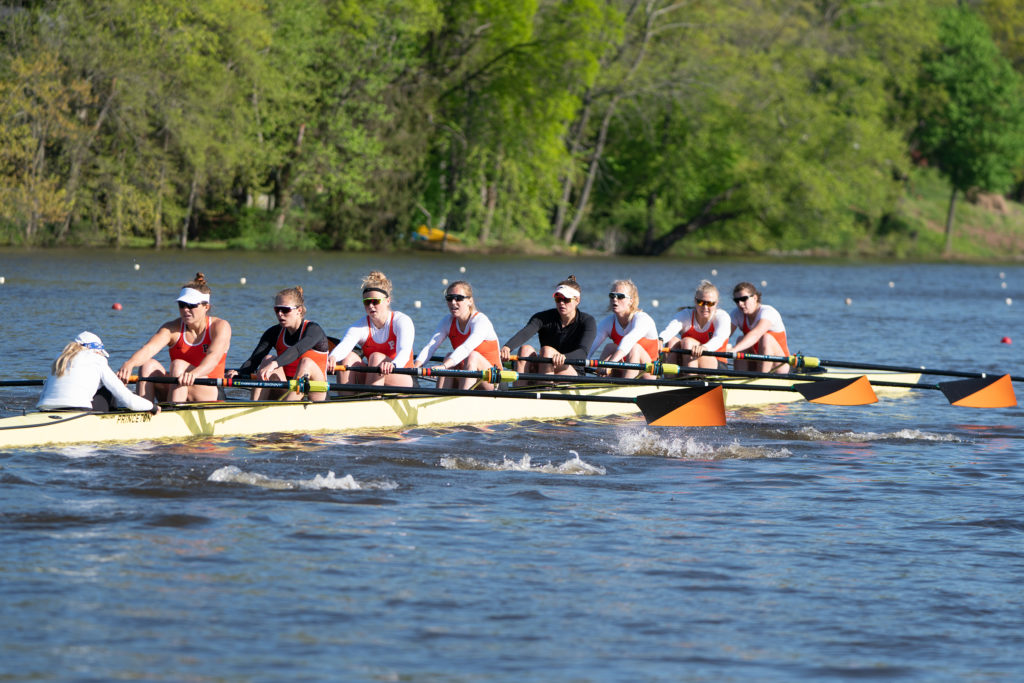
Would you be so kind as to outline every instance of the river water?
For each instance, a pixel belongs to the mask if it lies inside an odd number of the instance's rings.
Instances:
[[[202,439],[188,442],[56,447],[0,451],[0,680],[305,681],[476,681],[1019,680],[1024,678],[1024,454],[1021,410],[952,408],[938,391],[922,391],[861,408],[799,404],[730,412],[726,428],[648,428],[639,417],[548,423],[534,422],[332,435]],[[1024,267],[995,266],[493,258],[434,254],[374,255],[19,251],[0,251],[0,292],[6,313],[0,325],[0,364],[5,379],[40,377],[66,342],[85,328],[103,337],[115,368],[164,321],[176,317],[176,290],[201,269],[212,284],[214,313],[230,320],[234,331],[229,367],[242,362],[272,319],[274,292],[299,283],[306,289],[310,316],[337,336],[362,313],[359,285],[367,270],[379,267],[395,281],[395,307],[413,316],[420,346],[443,314],[442,280],[468,279],[503,340],[550,301],[553,284],[573,272],[584,287],[583,310],[602,315],[610,280],[630,276],[639,286],[644,308],[663,325],[705,277],[720,285],[725,301],[738,280],[754,281],[786,319],[792,349],[825,358],[1021,374]],[[0,396],[4,415],[33,406],[38,389],[7,389]]]

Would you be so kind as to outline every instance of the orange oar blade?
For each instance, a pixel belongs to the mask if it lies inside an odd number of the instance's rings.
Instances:
[[[824,380],[812,382],[798,383],[795,387],[808,401],[821,404],[850,406],[871,404],[877,402],[877,397],[870,383],[864,375],[856,378],[844,379]]]
[[[726,425],[724,395],[721,386],[688,388],[666,391],[657,391],[637,396],[636,401],[648,423],[654,426],[721,426]]]
[[[967,407],[990,408],[1013,407],[1018,405],[1013,389],[1010,375],[1004,375],[997,378],[984,378],[945,382],[939,383],[939,387],[952,405]]]

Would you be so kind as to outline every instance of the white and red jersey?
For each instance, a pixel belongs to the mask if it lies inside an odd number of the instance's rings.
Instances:
[[[732,331],[738,329],[745,335],[764,319],[769,322],[767,333],[777,340],[785,355],[789,355],[786,330],[780,313],[771,305],[761,304],[753,319],[748,321],[746,316],[737,307],[732,311],[731,316]],[[755,353],[764,353],[763,340],[759,340],[751,350]]]
[[[654,359],[658,358],[659,344],[656,323],[649,315],[641,311],[637,311],[625,327],[620,329],[616,314],[612,313],[607,316],[599,323],[595,340],[590,349],[588,357],[593,356],[600,351],[601,345],[605,339],[611,339],[617,346],[619,351],[625,356],[636,344],[640,344],[647,352],[650,358]]]
[[[729,314],[720,309],[716,309],[714,313],[704,325],[700,325],[696,319],[696,311],[688,308],[678,312],[659,335],[660,340],[667,341],[677,336],[681,338],[692,338],[704,346],[709,351],[725,351],[731,334],[732,324]]]
[[[344,360],[356,345],[360,345],[364,359],[374,352],[382,352],[399,367],[410,367],[412,363],[412,353],[414,346],[414,325],[412,319],[404,313],[392,311],[387,323],[379,328],[373,325],[368,315],[350,326],[341,340],[331,352],[328,365],[332,366]]]
[[[473,350],[483,355],[493,366],[501,367],[501,363],[497,336],[489,318],[477,310],[471,316],[464,329],[460,327],[456,318],[449,314],[442,319],[427,345],[420,352],[416,359],[417,364],[422,365],[428,361],[446,338],[450,339],[453,351],[448,358],[452,365],[456,365],[466,359]]]

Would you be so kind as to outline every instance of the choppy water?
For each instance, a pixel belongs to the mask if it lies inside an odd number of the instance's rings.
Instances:
[[[1020,680],[1024,675],[1024,550],[1024,457],[1020,409],[953,409],[934,391],[853,409],[805,404],[731,412],[726,428],[650,429],[639,418],[367,432],[357,435],[207,439],[175,444],[88,445],[0,451],[0,680],[278,681],[283,680],[468,681]],[[0,364],[5,378],[38,377],[68,339],[86,327],[103,336],[116,366],[174,311],[177,286],[202,269],[214,286],[214,307],[235,329],[229,364],[241,362],[273,319],[268,308],[276,290],[298,283],[307,288],[312,318],[336,333],[361,314],[358,285],[368,267],[380,267],[395,279],[397,307],[411,314],[424,341],[441,315],[441,279],[469,278],[503,339],[549,301],[551,285],[573,271],[585,287],[584,309],[599,314],[611,278],[631,275],[658,323],[665,322],[704,276],[729,289],[738,280],[766,281],[766,300],[784,312],[793,348],[828,358],[1019,373],[1023,268],[934,265],[813,265],[620,260],[538,261],[424,255],[370,260],[365,256],[24,252],[0,251],[0,291],[7,314],[0,325]],[[4,388],[0,403],[5,414],[32,405],[35,391]]]

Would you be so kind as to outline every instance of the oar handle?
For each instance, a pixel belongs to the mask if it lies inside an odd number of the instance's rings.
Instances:
[[[399,368],[395,367],[391,373],[424,377],[453,377],[479,379],[489,383],[513,382],[519,379],[516,372],[496,367],[489,368],[482,370],[459,370],[437,367]],[[380,366],[345,365],[339,364],[335,366],[335,371],[340,372],[349,371],[367,373],[382,373]]]
[[[744,360],[754,360],[788,364],[793,367],[810,368],[817,368],[821,362],[818,358],[801,354],[786,356],[777,356],[757,354],[742,352],[732,352],[710,351],[704,350],[701,355],[727,359]],[[664,353],[673,352],[691,356],[691,349],[671,349],[664,347],[660,350]]]
[[[580,367],[638,370],[649,374],[660,375],[675,375],[685,372],[689,372],[689,368],[682,368],[675,364],[663,363],[659,361],[654,361],[647,363],[631,363],[614,361],[606,361],[586,359],[567,359],[564,364]],[[509,361],[523,361],[542,364],[553,364],[553,359],[546,357],[533,355],[529,356],[520,356],[512,354]]]

